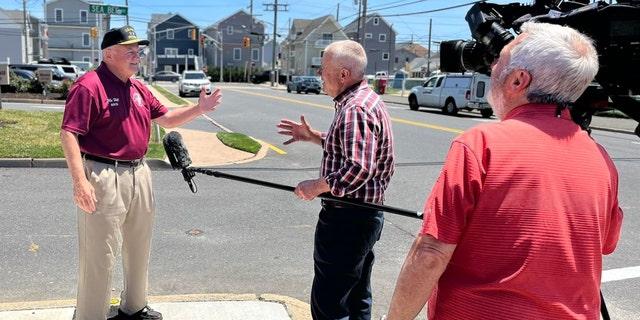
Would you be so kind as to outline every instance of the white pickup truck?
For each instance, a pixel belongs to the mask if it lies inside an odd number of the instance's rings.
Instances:
[[[493,116],[493,111],[487,101],[486,96],[488,92],[490,84],[490,77],[483,74],[475,73],[446,73],[435,75],[427,79],[422,86],[417,86],[412,88],[408,98],[409,104],[411,110],[417,110],[421,107],[440,108],[444,114],[456,115],[460,109],[472,110],[476,109],[480,111],[482,117],[487,118]]]

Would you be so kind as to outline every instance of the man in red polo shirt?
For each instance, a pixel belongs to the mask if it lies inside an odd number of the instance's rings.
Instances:
[[[528,22],[521,27],[522,33],[505,47],[492,67],[489,101],[501,122],[480,125],[470,129],[454,140],[441,173],[427,200],[423,225],[406,259],[398,279],[387,320],[414,319],[428,300],[428,319],[454,319],[600,319],[600,285],[602,269],[602,255],[611,253],[616,247],[620,234],[623,213],[618,203],[618,174],[613,162],[604,149],[573,121],[566,106],[577,100],[598,72],[597,52],[591,40],[573,29],[556,25]]]
[[[65,109],[61,130],[61,143],[72,178],[74,198],[78,208],[79,268],[76,320],[95,320],[106,319],[109,306],[111,283],[111,274],[121,240],[122,259],[124,275],[124,288],[118,313],[113,319],[162,319],[161,314],[147,307],[148,290],[147,285],[148,266],[155,209],[150,170],[143,158],[147,151],[152,120],[166,128],[179,126],[207,112],[213,111],[220,104],[221,96],[219,89],[209,95],[202,91],[197,105],[170,111],[158,101],[142,83],[131,77],[139,71],[139,45],[148,45],[149,41],[137,38],[133,27],[127,26],[107,31],[102,41],[103,63],[93,72],[89,72],[79,79],[70,90]]]

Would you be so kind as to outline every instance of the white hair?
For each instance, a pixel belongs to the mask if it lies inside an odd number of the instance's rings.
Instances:
[[[599,67],[597,52],[591,39],[585,35],[569,27],[544,23],[526,22],[521,26],[522,34],[518,42],[511,50],[509,64],[500,75],[498,79],[503,82],[508,73],[517,69],[523,69],[531,74],[531,83],[528,89],[527,98],[530,102],[539,103],[568,104],[576,101],[594,79]]]
[[[325,52],[331,51],[333,63],[337,66],[348,69],[351,73],[351,77],[355,79],[362,79],[364,78],[367,62],[367,57],[364,48],[357,42],[350,40],[343,40],[332,43],[326,47]]]

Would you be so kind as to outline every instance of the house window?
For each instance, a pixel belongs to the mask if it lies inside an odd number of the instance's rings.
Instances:
[[[91,44],[91,39],[89,33],[82,33],[82,43],[83,47],[89,47]]]
[[[259,59],[259,51],[260,53],[259,49],[255,48],[253,48],[251,53],[252,55],[252,61],[258,61]]]
[[[394,63],[398,63],[399,62],[399,58],[397,57],[395,57]]]
[[[382,60],[384,61],[388,61],[389,59],[389,53],[387,52],[383,52],[382,55]]]
[[[227,26],[227,33],[228,35],[232,35],[234,33],[233,26]]]
[[[176,57],[178,54],[178,49],[176,48],[165,48],[164,52],[167,57]]]
[[[322,36],[322,40],[333,40],[333,34],[331,33],[323,33]]]
[[[379,34],[379,42],[386,42],[387,37],[386,34]]]
[[[88,22],[88,11],[86,10],[80,10],[80,23],[83,24],[87,24]]]
[[[194,54],[194,50],[192,49],[188,49],[188,53],[187,53],[189,57],[193,56]]]
[[[175,30],[173,29],[167,29],[166,31],[167,39],[174,39],[175,37]]]
[[[55,22],[63,22],[63,9],[55,9]]]
[[[374,17],[373,20],[373,25],[377,26],[378,24],[379,26],[379,19],[378,17]]]
[[[373,38],[372,33],[366,33],[365,35],[365,39],[371,39]]]
[[[239,61],[240,59],[241,61],[241,48],[234,48],[233,53],[233,60]]]

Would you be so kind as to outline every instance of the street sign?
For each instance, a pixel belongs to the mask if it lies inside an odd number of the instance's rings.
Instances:
[[[89,5],[90,9],[90,13],[106,14],[119,15],[128,15],[128,7],[124,6],[99,5]]]
[[[52,70],[50,69],[38,68],[36,71],[36,72],[39,82],[44,84],[51,83],[52,77]]]
[[[6,85],[10,84],[10,77],[9,68],[8,64],[3,63],[1,64],[0,65],[0,85]]]

